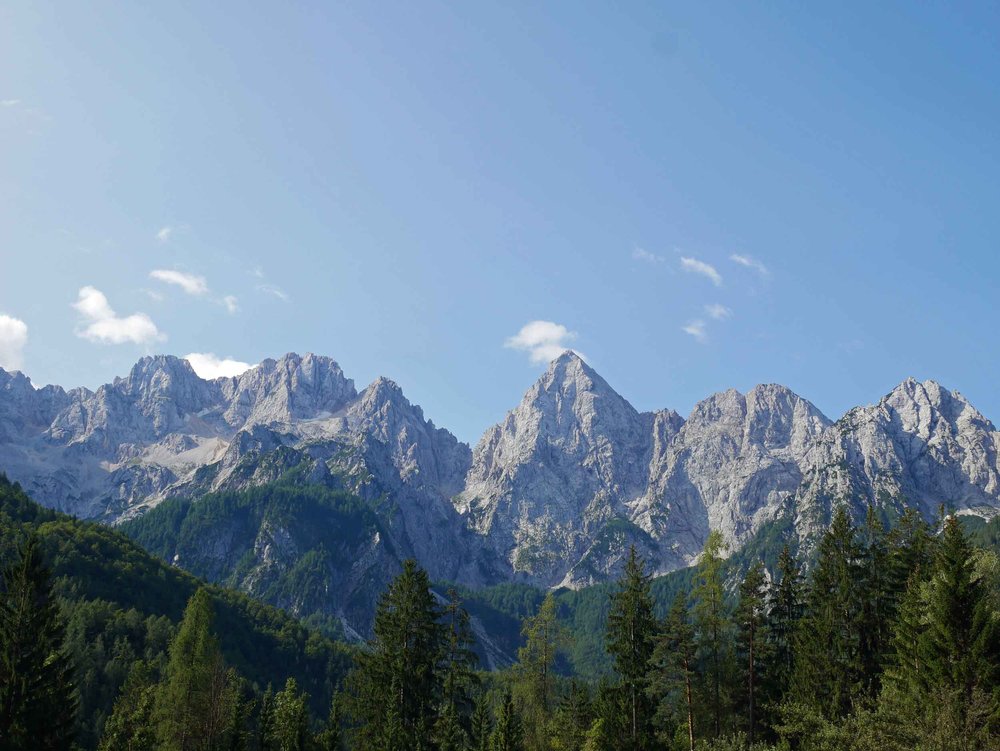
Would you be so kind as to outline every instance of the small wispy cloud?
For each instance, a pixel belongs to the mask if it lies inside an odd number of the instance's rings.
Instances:
[[[751,256],[736,254],[732,254],[729,259],[740,265],[757,271],[762,276],[769,276],[770,273],[767,267],[759,260]]]
[[[122,317],[117,315],[102,292],[91,286],[85,286],[79,290],[77,302],[72,305],[80,314],[82,319],[76,331],[78,337],[102,344],[119,344],[129,342],[140,344],[165,340],[166,336],[160,332],[149,316],[143,313],[137,313]]]
[[[203,295],[208,293],[209,289],[206,281],[204,277],[175,270],[159,269],[150,272],[150,278],[169,284],[181,287],[187,293],[193,295]]]
[[[18,105],[22,102],[20,99],[5,99],[0,101],[0,106],[7,107],[13,107]]]
[[[707,330],[705,322],[699,319],[688,322],[689,323],[682,327],[682,331],[693,337],[700,342],[707,342]]]
[[[569,343],[577,338],[577,334],[563,325],[551,321],[537,320],[525,324],[518,333],[505,340],[504,347],[521,351],[527,352],[531,363],[536,364],[547,363],[556,358],[569,348]],[[582,353],[576,352],[582,357]]]
[[[255,366],[227,357],[222,359],[213,353],[189,353],[182,358],[188,361],[198,377],[208,380],[223,377],[235,377]]]
[[[664,257],[648,251],[642,248],[636,248],[632,254],[632,259],[652,264],[663,264],[666,260]]]
[[[250,272],[251,275],[257,278],[261,279],[266,278],[262,267],[258,265],[253,268]]]
[[[708,316],[715,320],[724,320],[730,318],[732,315],[732,310],[724,305],[716,303],[716,304],[707,305],[703,308]]]
[[[700,260],[690,257],[681,257],[681,269],[686,272],[698,274],[706,277],[716,286],[721,286],[722,282],[722,278],[718,271],[711,265]]]
[[[24,321],[5,314],[0,314],[0,366],[7,370],[20,370],[23,366],[23,352],[28,340],[28,327]]]
[[[272,284],[260,284],[255,288],[260,292],[275,297],[286,302],[290,299],[288,294],[284,290],[277,286]]]
[[[164,226],[158,230],[155,235],[156,239],[161,243],[167,243],[171,238],[175,231],[172,226]]]
[[[228,295],[222,298],[222,303],[230,314],[234,314],[240,311],[237,297],[232,295]]]

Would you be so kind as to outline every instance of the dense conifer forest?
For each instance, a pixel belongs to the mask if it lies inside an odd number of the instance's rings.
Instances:
[[[483,606],[484,597],[449,588],[444,598],[416,562],[408,561],[379,601],[370,641],[351,648],[237,593],[206,584],[159,561],[117,532],[39,508],[13,483],[0,483],[0,556],[3,566],[0,618],[0,747],[7,749],[94,749],[448,751],[642,751],[899,750],[954,751],[1000,748],[1000,560],[996,554],[997,527],[944,515],[933,527],[909,512],[888,529],[873,512],[856,524],[841,507],[806,561],[786,545],[775,556],[743,555],[738,566],[728,565],[721,536],[711,533],[697,567],[664,583],[652,580],[633,549],[617,584],[597,590],[605,602],[597,635],[606,669],[595,675],[574,675],[571,659],[580,628],[567,593],[540,594],[516,587],[497,588],[486,596],[507,613],[521,613],[516,664],[498,672],[484,672],[476,657],[468,610]]]

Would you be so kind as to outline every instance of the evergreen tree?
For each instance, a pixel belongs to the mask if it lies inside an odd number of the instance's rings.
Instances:
[[[591,726],[586,735],[582,751],[612,751],[618,748],[617,744],[612,741],[604,718],[597,718]]]
[[[523,737],[521,723],[515,707],[512,695],[509,690],[504,692],[491,739],[490,751],[523,751]]]
[[[795,658],[795,640],[803,614],[802,583],[798,562],[786,543],[781,552],[777,566],[777,575],[768,588],[768,604],[766,635],[768,647],[765,654],[764,674],[766,678],[765,687],[768,700],[775,705],[786,696],[791,683]]]
[[[21,749],[63,749],[69,747],[74,736],[76,705],[69,660],[63,650],[64,628],[53,594],[50,573],[43,564],[38,539],[31,535],[20,549],[15,559],[3,573],[3,595],[0,601],[0,747],[14,751]]]
[[[323,730],[318,737],[319,745],[322,751],[342,751],[343,733],[342,727],[343,723],[341,708],[341,697],[339,691],[334,693],[328,717]]]
[[[564,751],[581,751],[592,722],[592,710],[589,694],[585,686],[573,679],[566,694],[559,700],[552,725],[552,747]]]
[[[141,660],[134,663],[114,705],[112,713],[105,724],[99,751],[144,751],[155,746],[155,734],[152,720],[156,689],[150,665],[146,662]]]
[[[922,636],[921,649],[930,683],[941,691],[957,697],[956,710],[964,715],[966,708],[984,700],[989,701],[990,722],[1000,720],[1000,624],[981,581],[974,575],[972,550],[957,518],[953,516],[946,520],[937,555],[934,575],[930,583],[927,605],[927,627]]]
[[[162,748],[172,751],[189,751],[221,748],[232,729],[232,706],[237,699],[234,677],[225,667],[217,641],[211,630],[213,617],[211,599],[207,589],[199,588],[189,601],[176,636],[171,644],[164,682],[157,693],[155,711],[158,739]]]
[[[439,669],[443,694],[443,699],[439,722],[443,721],[449,737],[457,733],[457,738],[464,738],[470,726],[473,708],[472,693],[478,686],[479,681],[475,671],[478,658],[473,648],[474,642],[468,613],[461,605],[457,592],[453,589],[448,589],[448,601],[443,612],[443,622],[445,630],[444,654]]]
[[[374,637],[356,659],[356,667],[349,679],[351,690],[351,714],[358,727],[354,744],[359,750],[398,748],[402,751],[411,751],[427,740],[426,729],[433,727],[443,692],[439,663],[445,651],[446,629],[437,621],[440,614],[430,591],[427,574],[412,560],[406,560],[401,573],[379,600],[373,625]]]
[[[861,606],[857,584],[859,577],[859,550],[855,532],[845,507],[841,506],[835,512],[830,527],[821,540],[807,598],[806,616],[802,621],[796,641],[796,656],[793,686],[798,699],[828,719],[840,719],[850,712],[862,690],[861,637]]]
[[[555,687],[555,677],[553,669],[557,654],[567,643],[565,628],[558,622],[555,596],[550,592],[545,597],[537,613],[524,619],[521,632],[525,645],[518,650],[518,662],[515,668],[515,681],[514,690],[523,709],[522,724],[530,748],[541,748],[546,742],[549,730],[548,725],[554,701]]]
[[[475,703],[471,724],[470,751],[489,751],[493,727],[488,698],[485,694],[482,694]]]
[[[310,739],[308,728],[308,713],[307,706],[308,696],[299,689],[295,679],[289,677],[283,690],[276,694],[274,704],[274,721],[272,733],[272,746],[278,751],[305,751]]]
[[[860,534],[859,576],[855,584],[860,605],[859,620],[859,659],[862,685],[860,693],[867,698],[873,698],[878,695],[881,674],[891,646],[892,628],[898,597],[903,593],[897,590],[893,568],[889,536],[874,511],[873,507],[869,505],[865,524]]]
[[[720,533],[714,530],[709,535],[702,552],[697,571],[697,583],[692,595],[699,653],[704,667],[703,674],[706,680],[710,713],[715,737],[722,733],[722,719],[726,710],[724,693],[729,663],[729,647],[728,620],[725,607],[723,582],[721,573],[724,544]]]
[[[936,541],[928,525],[917,509],[907,507],[891,532],[891,571],[894,582],[894,590],[898,595],[897,599],[901,598],[914,571],[918,569],[928,572],[933,564]]]
[[[272,751],[271,739],[273,735],[274,721],[274,694],[272,686],[269,684],[261,699],[259,707],[256,736],[256,746],[259,751]]]
[[[447,702],[439,714],[435,724],[434,735],[438,751],[464,751],[467,740],[467,735],[460,722],[456,706],[453,702]]]
[[[657,627],[650,591],[650,578],[645,572],[643,562],[632,545],[616,592],[612,595],[606,630],[607,651],[614,658],[614,667],[619,680],[618,691],[622,713],[614,724],[622,730],[621,748],[635,750],[648,748],[651,734],[651,701],[647,691],[648,665],[654,649]]]
[[[689,621],[685,595],[679,592],[673,602],[650,662],[649,693],[656,703],[656,722],[662,738],[667,741],[673,737],[673,728],[677,723],[677,718],[681,716],[690,751],[695,748],[694,684],[697,677],[695,665],[696,649],[694,630]]]
[[[758,561],[746,573],[739,590],[739,602],[735,615],[738,636],[741,703],[744,711],[749,743],[754,744],[759,722],[758,713],[758,700],[762,681],[761,674],[766,642],[765,597],[765,580],[763,564]]]

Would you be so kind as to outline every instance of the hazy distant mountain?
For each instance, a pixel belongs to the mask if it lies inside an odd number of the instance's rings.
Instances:
[[[81,516],[114,522],[134,516],[170,497],[198,498],[208,492],[245,489],[279,481],[322,485],[352,493],[373,510],[379,524],[366,545],[381,549],[372,562],[416,556],[434,577],[475,585],[517,579],[545,586],[578,586],[615,576],[629,544],[636,544],[657,573],[691,564],[711,528],[720,530],[733,551],[777,521],[808,544],[827,521],[833,505],[848,502],[859,514],[871,503],[890,517],[910,505],[930,518],[941,504],[989,517],[1000,507],[1000,437],[993,425],[960,395],[931,382],[905,381],[876,405],[856,408],[834,424],[806,400],[779,385],[759,385],[744,395],[730,389],[698,404],[686,421],[671,410],[640,414],[579,357],[569,351],[556,359],[504,420],[488,430],[473,451],[427,419],[393,382],[381,377],[359,394],[334,360],[310,354],[266,361],[236,378],[200,379],[185,360],[165,356],[142,358],[128,376],[96,390],[34,389],[24,375],[0,371],[0,468],[44,504]]]

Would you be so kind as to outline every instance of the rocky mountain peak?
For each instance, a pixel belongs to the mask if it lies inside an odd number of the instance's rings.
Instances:
[[[218,401],[219,393],[217,388],[197,375],[187,360],[168,355],[145,356],[135,364],[127,377],[114,379],[113,388],[127,399],[137,403],[141,412],[146,415],[165,414],[165,401],[171,402],[170,413],[179,415],[188,412],[196,412],[212,405]]]
[[[278,360],[266,359],[257,366],[236,377],[226,387],[229,404],[224,416],[229,425],[287,423],[297,419],[307,419],[332,415],[358,396],[353,381],[345,376],[338,363],[330,358],[309,353],[303,356],[290,352]]]
[[[982,430],[992,432],[996,430],[992,423],[969,403],[967,399],[958,392],[950,391],[934,380],[918,381],[911,377],[902,382],[879,402],[878,407],[895,415],[905,430],[929,430],[937,420],[942,419],[951,425],[956,426],[961,423],[977,427]]]

